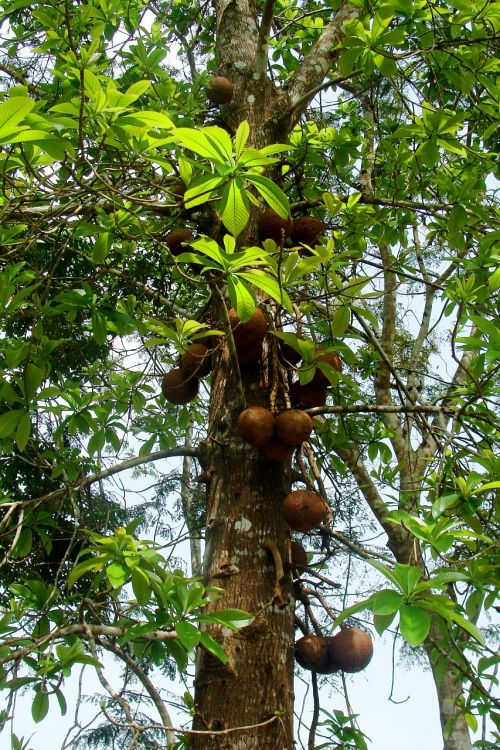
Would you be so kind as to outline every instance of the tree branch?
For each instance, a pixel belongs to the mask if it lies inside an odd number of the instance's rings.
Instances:
[[[289,84],[288,96],[289,108],[278,115],[280,119],[289,120],[294,124],[305,109],[310,100],[306,95],[309,91],[313,97],[314,90],[321,85],[332,65],[339,56],[340,51],[335,49],[344,36],[343,27],[345,22],[358,17],[364,12],[362,8],[354,6],[345,1],[341,6],[330,23],[324,30],[316,43],[304,60],[302,64],[290,79]]]
[[[265,74],[268,60],[268,49],[270,32],[273,18],[276,0],[266,0],[265,6],[260,25],[256,61],[256,72],[261,75]]]
[[[120,638],[126,635],[129,631],[129,627],[110,626],[98,625],[91,625],[84,623],[79,623],[56,629],[50,632],[41,638],[32,640],[31,644],[22,648],[17,649],[4,656],[0,657],[0,665],[21,659],[57,639],[64,638],[70,635],[76,635],[87,639],[88,638],[101,635],[110,638]],[[175,631],[161,630],[153,630],[147,633],[141,633],[140,638],[145,640],[160,641],[173,639],[178,637]],[[24,642],[30,638],[27,636],[23,636],[15,639],[6,639],[1,643],[4,648],[14,644],[20,641]]]
[[[334,446],[334,450],[349,468],[354,477],[358,487],[375,517],[387,533],[389,541],[388,546],[398,560],[405,552],[408,556],[407,562],[414,557],[412,545],[412,538],[404,528],[391,523],[386,518],[389,508],[378,491],[371,477],[362,460],[360,452],[354,449],[345,448],[338,446]]]
[[[21,505],[37,505],[47,501],[56,499],[63,496],[69,492],[76,492],[96,482],[107,478],[113,475],[137,466],[166,458],[186,456],[198,456],[198,450],[194,447],[178,447],[176,448],[163,450],[152,453],[145,456],[140,456],[129,459],[111,467],[87,476],[75,484],[64,487],[42,496],[28,500],[16,501],[13,503],[6,503],[1,507],[7,507]]]
[[[157,710],[162,720],[163,726],[167,731],[167,739],[169,744],[175,745],[175,735],[173,731],[173,724],[164,702],[153,684],[145,672],[125,651],[114,644],[97,638],[96,642],[103,648],[110,651],[123,660],[140,681],[146,690]]]

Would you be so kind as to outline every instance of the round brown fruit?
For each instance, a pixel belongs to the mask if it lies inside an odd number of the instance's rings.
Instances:
[[[182,356],[180,366],[183,371],[187,375],[194,375],[197,377],[203,377],[209,374],[212,366],[211,359],[211,351],[202,343],[196,342],[187,346],[186,350]]]
[[[315,245],[318,239],[325,232],[325,226],[321,220],[313,216],[304,215],[294,219],[291,235],[292,242],[295,244],[303,244],[311,246],[311,247]]]
[[[231,327],[233,331],[233,335],[237,348],[249,348],[254,344],[263,340],[268,330],[268,323],[262,310],[257,306],[252,316],[246,323],[241,323],[239,318],[235,310],[231,308],[228,314]]]
[[[186,378],[186,374],[179,368],[174,368],[164,375],[161,386],[162,392],[166,400],[174,404],[184,404],[188,403],[194,399],[198,392],[199,380],[195,377]]]
[[[226,104],[230,102],[233,96],[234,88],[233,83],[228,78],[221,76],[214,76],[209,80],[207,88],[207,96],[209,100],[215,104],[220,105]]]
[[[313,423],[311,417],[305,412],[300,410],[290,409],[279,414],[276,419],[276,436],[283,442],[289,445],[295,446],[300,444],[308,439],[313,429]]]
[[[237,431],[241,438],[246,442],[252,445],[258,446],[262,445],[271,439],[274,433],[275,421],[274,415],[270,410],[263,407],[254,406],[246,409],[240,413],[237,423]]]
[[[289,461],[293,455],[294,449],[293,447],[283,443],[275,437],[260,446],[260,453],[269,460],[275,462],[282,462]]]
[[[276,212],[272,209],[267,209],[260,214],[258,222],[258,232],[260,240],[273,239],[279,246],[283,240],[287,238],[291,235],[293,221],[290,218],[284,219]]]
[[[184,252],[187,252],[191,249],[188,247],[183,247],[183,243],[189,243],[193,238],[193,234],[188,228],[178,228],[169,232],[165,238],[165,243],[174,257]]]
[[[328,644],[328,658],[331,664],[337,669],[350,673],[354,673],[360,671],[366,667],[371,660],[373,653],[373,644],[371,638],[365,631],[358,628],[344,628],[337,634],[329,639]]]
[[[185,193],[187,189],[184,183],[180,181],[176,183],[173,186],[171,191],[173,196],[179,200],[183,198]]]
[[[304,668],[318,673],[329,674],[335,670],[330,663],[328,657],[328,639],[324,637],[310,634],[299,639],[295,644],[295,656],[298,663]]]
[[[298,579],[308,564],[306,550],[297,542],[293,540],[291,542],[291,564],[292,576],[294,580]]]
[[[298,382],[291,384],[290,391],[290,397],[293,408],[309,409],[310,408],[325,406],[327,395],[326,387],[310,383],[302,385]]]
[[[285,497],[281,508],[284,519],[291,528],[297,531],[308,532],[319,526],[327,511],[327,507],[323,499],[315,493],[303,490],[298,490],[290,493]]]

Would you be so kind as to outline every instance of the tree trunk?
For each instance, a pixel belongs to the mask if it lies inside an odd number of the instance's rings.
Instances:
[[[228,656],[226,665],[203,649],[199,650],[196,673],[194,729],[216,731],[215,735],[194,735],[192,741],[192,750],[293,750],[294,600],[290,573],[280,576],[280,566],[290,559],[290,534],[280,512],[280,505],[290,486],[289,471],[284,464],[271,462],[261,456],[258,449],[243,442],[236,434],[236,420],[242,408],[237,376],[230,362],[229,352],[225,350],[213,379],[210,424],[204,467],[210,478],[207,494],[207,521],[204,572],[206,584],[225,589],[222,598],[207,609],[240,608],[254,615],[253,623],[235,633],[221,626],[210,626],[207,630],[222,646]],[[248,405],[266,405],[267,393],[260,388],[258,371],[245,371],[241,375]],[[228,729],[265,723],[264,726],[223,733]]]
[[[441,654],[437,651],[435,644],[443,640],[437,623],[432,623],[428,640],[424,643],[432,671],[436,688],[440,713],[440,718],[444,743],[443,750],[472,750],[472,744],[469,729],[464,719],[463,706],[463,688],[459,673],[449,661],[443,666],[444,652],[440,648]]]

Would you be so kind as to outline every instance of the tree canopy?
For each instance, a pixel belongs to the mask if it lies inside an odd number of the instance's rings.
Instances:
[[[96,671],[106,696],[98,724],[76,733],[67,747],[291,749],[295,738],[310,750],[366,748],[362,718],[320,707],[323,687],[345,688],[341,658],[329,671],[295,661],[295,670],[311,669],[314,703],[310,726],[293,729],[294,640],[318,642],[354,631],[369,633],[375,648],[383,632],[432,668],[446,750],[493,749],[500,736],[494,620],[498,587],[498,373],[499,369],[498,58],[500,3],[496,0],[215,0],[211,2],[111,0],[36,2],[6,0],[0,14],[0,687],[7,698],[0,725],[13,750],[29,748],[15,711],[17,696],[30,690],[33,719],[41,723],[54,701],[66,715],[65,687],[83,665]],[[307,492],[322,504],[313,525],[293,520],[281,502],[292,494],[301,515]],[[164,680],[185,684],[182,728],[172,723]],[[275,417],[290,410],[308,414],[309,431],[291,439]],[[270,432],[261,421],[249,440],[239,417],[247,408],[267,409]],[[123,686],[117,692],[106,677],[111,657],[123,667]],[[294,543],[308,555],[294,561]],[[195,671],[194,690],[184,676]]]

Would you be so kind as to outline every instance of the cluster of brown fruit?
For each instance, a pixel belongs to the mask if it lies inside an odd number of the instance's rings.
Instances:
[[[325,226],[323,222],[315,216],[307,215],[302,215],[294,219],[280,217],[273,209],[269,208],[262,212],[259,217],[258,224],[259,239],[263,241],[267,239],[271,239],[279,245],[283,242],[290,240],[293,245],[315,246],[319,238],[325,231]]]
[[[213,350],[210,346],[212,342],[206,339],[188,345],[180,359],[179,366],[170,370],[162,379],[161,389],[165,399],[171,403],[179,405],[185,404],[193,400],[198,393],[199,385],[199,379],[209,374],[212,368],[212,356]]]
[[[373,644],[369,635],[363,630],[355,627],[351,628],[344,628],[334,636],[321,636],[309,634],[299,639],[295,645],[295,655],[298,662],[303,668],[324,674],[328,674],[338,671],[353,673],[360,671],[368,665],[373,655]]]
[[[308,439],[314,425],[308,414],[302,411],[292,409],[286,410],[275,416],[271,410],[260,406],[252,406],[240,413],[237,424],[237,432],[244,441],[259,448],[260,452],[270,460],[279,461],[290,459],[295,448]]]
[[[234,308],[229,311],[229,318],[232,330],[238,361],[241,366],[254,366],[262,359],[262,347],[264,339],[268,331],[268,323],[264,314],[261,309],[257,307],[249,321],[241,323]],[[313,378],[309,383],[302,385],[298,382],[292,384],[290,390],[291,403],[294,408],[305,409],[323,406],[326,402],[329,380],[320,369],[316,368]],[[314,366],[318,363],[323,363],[340,372],[342,368],[341,358],[335,351],[325,351],[319,346],[313,359]],[[300,354],[284,342],[279,342],[279,357],[282,364],[296,366],[301,360]],[[286,460],[287,456],[283,457],[275,460]]]

